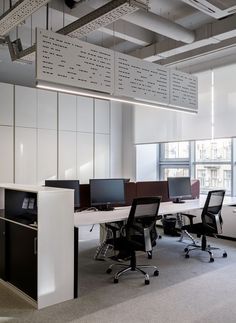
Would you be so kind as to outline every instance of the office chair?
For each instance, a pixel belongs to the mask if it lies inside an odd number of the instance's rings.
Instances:
[[[209,253],[210,257],[210,262],[214,262],[213,251],[221,248],[216,248],[211,246],[207,244],[207,240],[206,236],[212,236],[217,237],[217,233],[218,234],[222,233],[222,228],[223,220],[222,222],[221,212],[225,191],[223,190],[216,190],[212,191],[209,191],[207,197],[205,204],[202,211],[201,218],[201,223],[193,223],[193,215],[189,214],[182,214],[186,216],[190,219],[190,225],[186,225],[181,228],[183,230],[187,230],[188,232],[197,234],[197,238],[201,237],[201,246],[196,242],[190,244],[184,249],[185,253],[185,258],[189,258],[189,253],[195,250],[201,250]],[[223,252],[223,257],[227,257],[226,251]]]
[[[135,198],[133,201],[127,222],[120,231],[120,237],[114,240],[114,249],[119,251],[119,253],[124,255],[124,258],[130,258],[130,264],[128,265],[118,263],[110,265],[107,271],[108,275],[112,271],[112,267],[116,265],[124,267],[124,268],[116,273],[114,277],[114,283],[118,283],[118,280],[121,275],[129,271],[137,271],[141,273],[145,276],[145,283],[147,286],[150,282],[149,275],[140,268],[154,268],[154,276],[158,276],[159,272],[156,266],[145,265],[141,266],[136,264],[136,251],[152,252],[152,247],[156,245],[156,240],[158,236],[156,229],[156,221],[162,217],[158,215],[159,206],[161,199],[160,197],[144,197],[142,198]]]

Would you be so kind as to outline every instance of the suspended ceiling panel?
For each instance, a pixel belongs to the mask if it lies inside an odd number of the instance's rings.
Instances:
[[[167,69],[159,65],[140,60],[124,54],[119,53],[115,53],[115,73],[116,77],[115,80],[115,84],[116,94],[120,96],[128,96],[137,97],[148,100],[169,104],[169,73]]]
[[[45,80],[57,83],[75,87],[108,93],[113,92],[114,86],[113,81],[114,77],[113,74],[114,58],[112,50],[97,46],[55,33],[40,30],[37,34],[37,79]]]
[[[197,112],[197,77],[176,71],[173,73],[165,67],[126,55],[114,52],[114,51],[90,44],[59,34],[39,29],[37,35],[37,43],[36,56],[37,60],[36,77],[38,83],[43,82],[51,85],[54,89],[58,89],[57,84],[74,89],[89,91],[93,91],[93,94],[104,93],[111,95],[114,99],[131,100],[143,105],[147,104],[160,105],[164,105],[164,107]]]

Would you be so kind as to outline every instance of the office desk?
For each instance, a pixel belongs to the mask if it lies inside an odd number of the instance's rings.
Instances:
[[[74,223],[75,227],[78,227],[86,225],[100,224],[104,223],[122,221],[127,219],[130,211],[130,205],[125,207],[119,207],[112,211],[88,211],[76,212],[74,216]],[[159,215],[183,213],[190,211],[197,210],[203,208],[206,199],[206,195],[201,195],[199,199],[190,200],[186,200],[185,203],[161,202],[159,210]],[[224,200],[223,205],[236,205],[236,197],[225,197]]]

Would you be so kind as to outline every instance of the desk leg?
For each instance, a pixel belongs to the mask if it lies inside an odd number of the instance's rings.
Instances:
[[[79,233],[79,229],[76,227],[74,227],[74,298],[78,298],[78,251],[79,253],[78,247]]]

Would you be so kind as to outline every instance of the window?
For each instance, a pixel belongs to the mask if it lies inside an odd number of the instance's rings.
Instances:
[[[160,145],[160,179],[165,180],[169,177],[182,176],[190,176],[190,143],[188,142],[175,142],[171,143],[165,143]]]
[[[232,139],[218,139],[216,140],[208,140],[196,141],[195,146],[195,152],[196,156],[195,165],[195,177],[200,180],[201,193],[206,193],[210,190],[219,189],[225,189],[227,194],[231,194],[231,180],[232,168],[231,161]]]
[[[184,167],[175,168],[167,167],[163,167],[164,174],[164,178],[165,180],[169,177],[182,177],[189,176],[189,168],[182,168]]]
[[[210,161],[219,162],[225,162],[223,161],[230,162],[231,160],[231,139],[218,139],[218,140],[211,141],[213,140],[208,140],[196,141],[196,162],[201,162],[199,161],[206,162]]]
[[[233,195],[233,173],[236,174],[236,156],[233,152],[234,146],[236,147],[236,139],[226,138],[228,139],[206,140],[187,142],[179,142],[144,145],[137,145],[137,176],[138,180],[157,180],[155,179],[165,180],[169,177],[184,176],[188,176],[199,179],[200,183],[201,193],[206,193],[210,190],[219,189],[225,189],[227,195]],[[235,156],[234,160],[231,156]],[[234,189],[236,192],[236,184]]]
[[[164,143],[162,147],[162,160],[171,159],[188,159],[189,157],[189,142],[175,142],[171,143]]]

